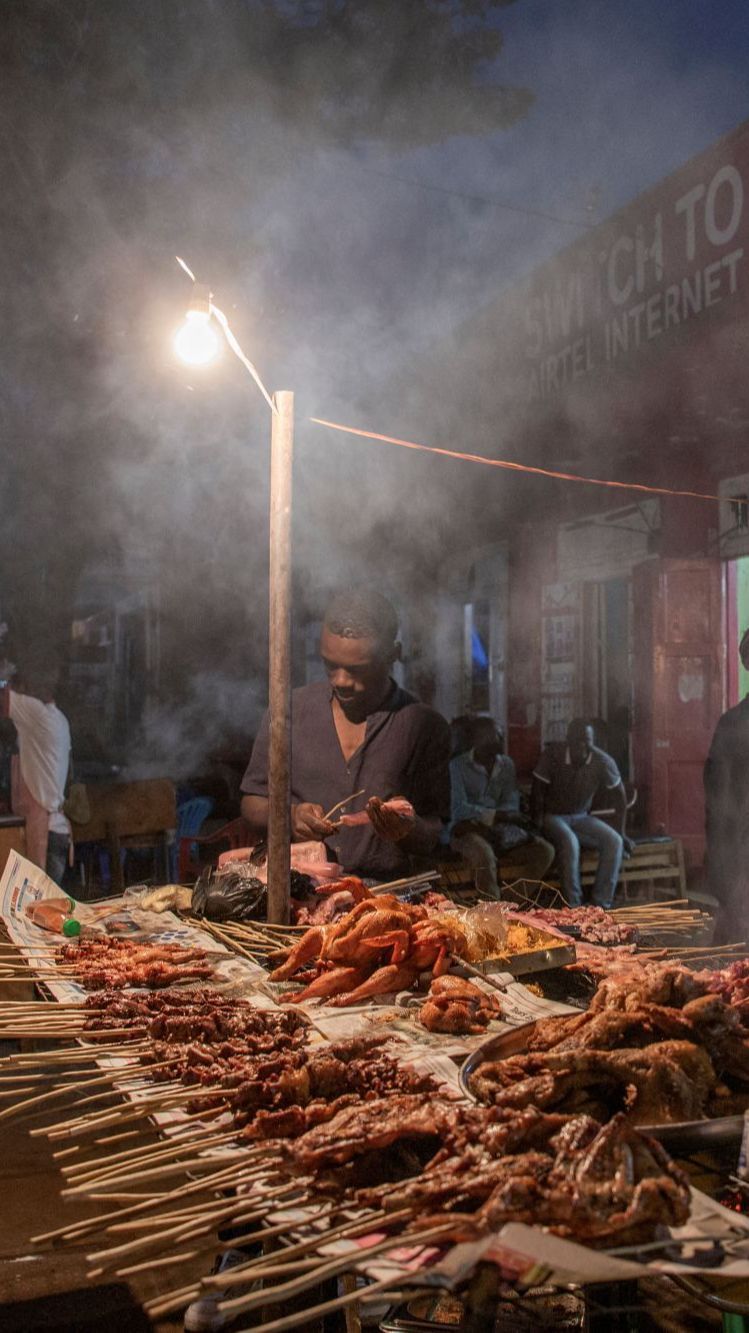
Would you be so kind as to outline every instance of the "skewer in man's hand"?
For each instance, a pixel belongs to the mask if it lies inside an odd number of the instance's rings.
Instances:
[[[335,825],[325,818],[325,813],[322,805],[306,802],[291,806],[291,817],[292,837],[296,842],[315,841],[321,841],[332,834],[335,830]]]

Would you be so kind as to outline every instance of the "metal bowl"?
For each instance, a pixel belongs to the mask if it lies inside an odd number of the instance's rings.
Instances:
[[[672,1151],[692,1151],[727,1143],[740,1142],[744,1125],[744,1115],[736,1115],[716,1118],[656,1125],[638,1125],[637,1128],[657,1139]],[[529,1040],[536,1027],[535,1021],[488,1038],[470,1053],[463,1063],[459,1072],[459,1081],[462,1092],[474,1103],[479,1104],[479,1100],[470,1087],[470,1080],[477,1067],[486,1060],[500,1060],[510,1056],[527,1052]],[[554,1019],[543,1019],[547,1023]]]

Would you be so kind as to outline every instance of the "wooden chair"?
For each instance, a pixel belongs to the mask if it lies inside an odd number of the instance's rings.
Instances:
[[[153,856],[155,876],[162,882],[168,882],[170,877],[170,847],[173,842],[177,823],[175,786],[169,779],[149,779],[125,783],[90,784],[87,788],[91,819],[85,824],[74,825],[75,844],[85,844],[92,850],[83,856],[90,876],[93,854],[104,848],[110,855],[112,889],[119,893],[126,887],[121,851],[150,850]]]
[[[10,814],[0,815],[0,875],[5,868],[7,859],[11,852],[16,852],[26,856],[25,820],[21,817]]]

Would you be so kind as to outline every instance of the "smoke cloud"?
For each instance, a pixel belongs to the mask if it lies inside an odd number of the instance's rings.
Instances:
[[[496,90],[470,121],[451,83],[413,77],[414,52],[403,15],[422,10],[454,15],[455,32],[467,31],[460,5],[381,5],[382,25],[362,30],[354,63],[340,49],[335,6],[326,50],[305,45],[325,5],[204,0],[46,4],[14,0],[6,6],[10,37],[2,93],[2,139],[10,164],[2,215],[12,292],[6,317],[14,335],[0,366],[0,414],[8,463],[0,480],[5,522],[0,606],[21,645],[39,634],[61,645],[82,572],[138,554],[159,594],[165,654],[159,690],[125,759],[130,773],[194,770],[228,730],[254,730],[265,699],[268,409],[230,352],[211,373],[187,372],[173,364],[169,342],[191,292],[173,257],[181,253],[214,294],[269,387],[296,390],[298,418],[294,532],[298,616],[317,614],[326,589],[357,577],[382,581],[407,599],[429,600],[456,551],[506,535],[508,522],[557,512],[556,493],[332,435],[305,422],[313,414],[436,443],[501,454],[514,446],[491,404],[502,398],[502,364],[478,378],[466,322],[531,269],[731,127],[747,111],[740,5],[723,6],[719,24],[705,3],[675,17],[641,0],[620,9],[586,0],[562,6],[532,0],[478,7],[475,87]],[[581,415],[566,423],[582,464],[594,456],[604,423]]]

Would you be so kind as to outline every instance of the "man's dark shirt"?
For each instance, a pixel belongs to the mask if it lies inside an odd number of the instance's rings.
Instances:
[[[346,814],[362,810],[371,796],[387,799],[398,794],[411,801],[418,816],[450,819],[449,759],[450,755],[449,727],[443,718],[392,682],[391,690],[381,708],[368,716],[364,742],[346,764],[332,717],[332,692],[328,682],[316,682],[294,691],[292,699],[292,730],[291,803],[316,803],[326,811],[362,787],[363,794],[346,807]],[[380,839],[368,825],[346,828],[327,840],[330,851],[345,868],[367,877],[388,879],[408,870],[408,857],[401,845]],[[268,797],[268,717],[265,713],[241,787],[245,794]]]
[[[545,800],[544,809],[546,814],[567,815],[585,814],[590,811],[597,792],[602,789],[613,789],[621,785],[621,779],[616,763],[606,752],[597,747],[592,747],[587,759],[582,765],[572,765],[569,750],[564,744],[553,743],[544,750],[534,771],[534,776],[545,786]]]

